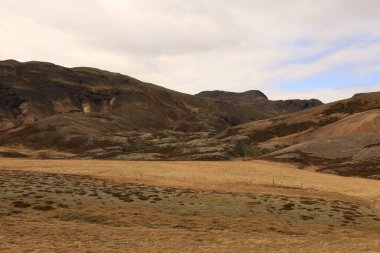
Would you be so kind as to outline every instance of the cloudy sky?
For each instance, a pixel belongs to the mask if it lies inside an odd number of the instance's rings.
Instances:
[[[318,98],[326,102],[348,97],[357,92],[380,91],[380,0],[181,0],[0,0],[0,59],[15,59],[21,61],[39,60],[69,67],[82,66],[91,66],[122,73],[176,90],[192,94],[205,90],[215,90],[242,91],[254,89],[262,90],[272,99],[303,98]]]

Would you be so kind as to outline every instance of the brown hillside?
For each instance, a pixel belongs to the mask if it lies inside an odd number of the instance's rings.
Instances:
[[[146,159],[228,159],[235,144],[223,143],[209,137],[219,131],[231,126],[246,122],[278,116],[287,111],[263,104],[251,104],[217,100],[184,94],[155,85],[143,82],[128,76],[92,68],[67,68],[44,62],[30,62],[22,63],[12,60],[0,62],[0,140],[5,149],[10,148],[17,151],[2,151],[1,155],[8,156],[31,155],[28,152],[41,151],[37,157],[52,157],[53,151],[68,153],[70,157],[74,155],[89,158]],[[20,153],[21,148],[29,150],[26,155],[24,151]]]
[[[0,129],[4,129],[36,122],[40,120],[54,115],[69,114],[80,114],[97,113],[97,117],[112,114],[127,120],[126,130],[157,130],[168,129],[188,132],[199,131],[214,131],[249,121],[273,117],[284,113],[284,111],[264,105],[258,105],[254,106],[243,103],[234,103],[209,99],[185,94],[166,89],[162,87],[140,81],[128,76],[92,68],[66,68],[49,63],[39,62],[30,62],[22,63],[11,60],[0,62]]]
[[[318,106],[318,101],[304,101],[298,100],[270,101],[260,91],[249,91],[245,93],[212,92],[204,93],[194,96],[176,92],[123,75],[91,68],[65,68],[50,63],[34,62],[21,63],[14,61],[5,61],[0,64],[0,156],[13,157],[104,159],[133,160],[222,160],[258,158],[295,163],[302,167],[311,166],[317,170],[341,175],[380,178],[380,92],[358,94],[349,99]],[[302,110],[289,114],[283,114],[294,110]]]
[[[240,137],[245,137],[245,143],[256,156],[266,159],[298,163],[303,166],[320,166],[319,170],[346,175],[366,176],[376,178],[380,178],[380,92],[365,94],[358,94],[349,99],[335,102],[307,110],[271,119],[258,121],[244,124],[230,128],[220,134],[217,138],[226,139]]]

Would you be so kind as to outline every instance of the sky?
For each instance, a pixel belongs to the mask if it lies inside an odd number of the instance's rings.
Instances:
[[[250,90],[262,90],[270,99],[315,98],[328,102],[351,97],[354,93],[380,91],[380,0],[185,0],[0,0],[0,60],[13,59],[24,62],[34,60],[50,62],[67,67],[90,66],[124,74],[182,92],[194,94],[204,90],[223,90],[239,92]]]

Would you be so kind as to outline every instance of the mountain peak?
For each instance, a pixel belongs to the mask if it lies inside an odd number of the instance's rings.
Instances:
[[[233,92],[218,90],[215,90],[211,91],[203,91],[197,94],[196,95],[196,96],[205,97],[222,100],[231,101],[237,101],[251,103],[257,102],[259,100],[268,100],[267,96],[262,92],[258,90],[249,90],[244,92],[238,93],[240,92]]]

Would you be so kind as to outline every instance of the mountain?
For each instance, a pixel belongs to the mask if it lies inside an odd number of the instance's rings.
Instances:
[[[264,106],[268,108],[279,111],[283,112],[284,114],[298,111],[318,106],[323,104],[322,102],[316,99],[302,100],[297,99],[285,100],[272,101],[268,99],[266,95],[260,91],[256,90],[252,90],[240,93],[216,90],[214,91],[204,91],[195,95],[201,97],[206,97],[226,101],[245,103],[256,105]]]
[[[196,95],[196,96],[205,97],[227,101],[241,102],[252,103],[256,103],[260,101],[267,100],[268,100],[267,96],[265,94],[258,90],[251,90],[244,92],[240,93],[234,92],[230,92],[218,90],[213,90],[215,91],[203,91],[197,94]]]
[[[41,150],[49,150],[41,156],[52,157],[52,150],[71,155],[76,155],[96,149],[119,147],[123,155],[139,150],[156,153],[158,145],[150,145],[157,142],[153,137],[173,138],[177,135],[186,145],[191,140],[215,134],[223,129],[243,123],[282,115],[288,111],[263,104],[225,101],[184,94],[152,84],[143,82],[128,76],[97,69],[84,67],[68,68],[45,62],[18,62],[14,60],[0,61],[0,141],[4,147],[23,147],[29,152]],[[174,147],[172,151],[164,143],[164,150],[159,149],[161,156],[168,157],[181,157]],[[201,157],[192,157],[192,151],[185,155],[189,159],[204,159]],[[114,157],[114,153],[102,156]],[[193,133],[200,133],[196,137]]]
[[[339,101],[302,111],[270,119],[255,121],[229,128],[220,133],[217,138],[226,140],[239,137],[244,140],[248,156],[265,159],[287,162],[298,163],[301,167],[308,166],[318,166],[318,170],[342,175],[370,177],[380,179],[380,92],[358,94],[349,99]]]
[[[140,131],[163,130],[163,129],[188,132],[199,131],[216,131],[241,123],[278,116],[287,112],[282,110],[262,104],[255,105],[217,100],[184,94],[155,85],[143,82],[128,76],[92,68],[67,68],[44,62],[30,62],[22,63],[12,60],[0,62],[0,129],[5,129],[32,123],[56,115],[57,120],[70,114],[83,119],[108,117],[118,119],[125,129]]]
[[[317,100],[294,100],[272,101],[259,91],[250,91],[239,93],[220,91],[209,91],[194,95],[180,93],[124,75],[87,67],[67,68],[44,62],[27,62],[23,63],[12,60],[0,61],[0,156],[15,157],[94,159],[159,160],[210,160],[259,159],[295,163],[301,168],[312,168],[318,171],[348,176],[356,176],[380,179],[380,92],[358,94],[349,99],[323,104]]]

